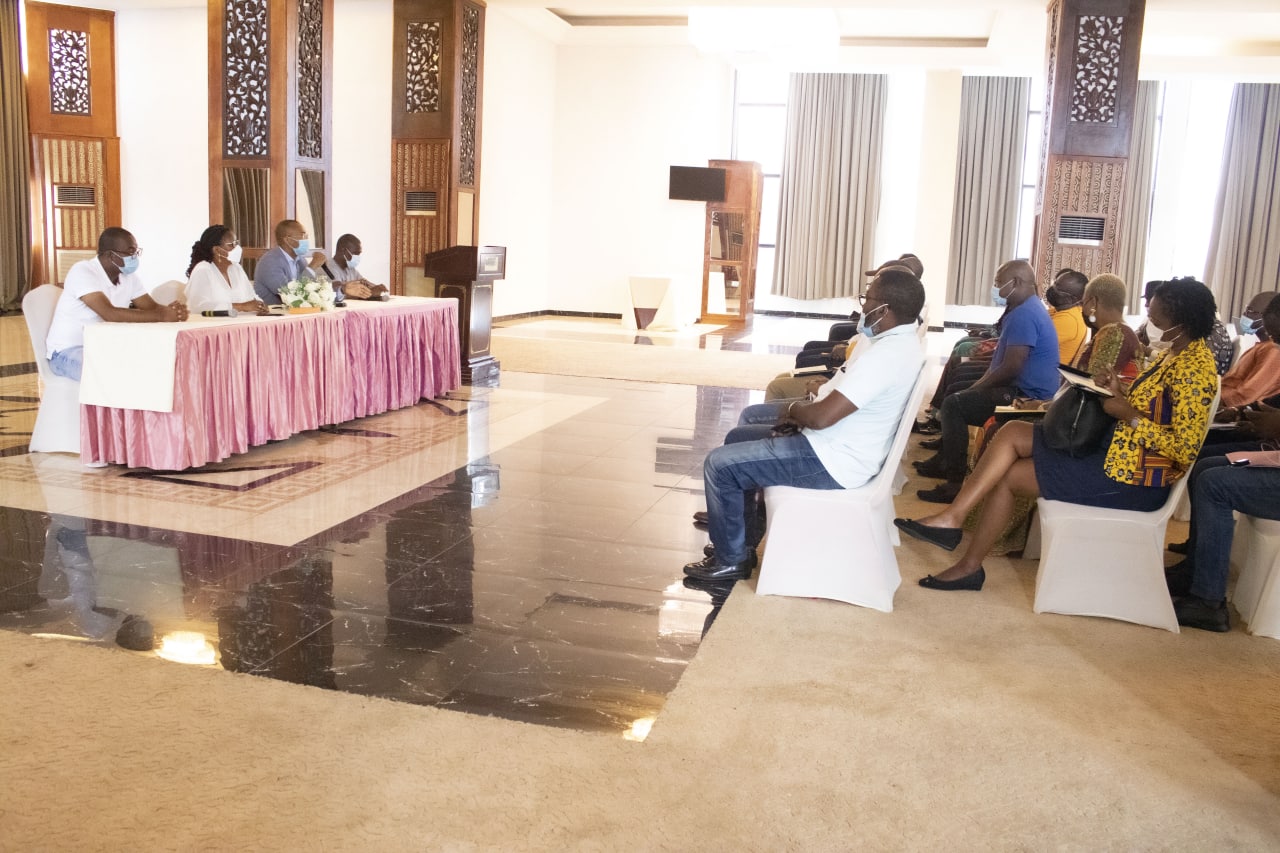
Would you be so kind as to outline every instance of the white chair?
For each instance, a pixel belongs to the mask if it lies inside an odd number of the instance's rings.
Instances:
[[[1036,501],[1040,532],[1041,560],[1035,587],[1033,612],[1106,617],[1180,632],[1164,576],[1164,540],[1168,520],[1187,489],[1189,476],[1184,475],[1175,483],[1162,507],[1152,513],[1098,508],[1040,498]],[[1210,423],[1219,403],[1216,396],[1210,408]]]
[[[150,292],[151,297],[160,305],[168,305],[177,302],[185,303],[185,291],[186,283],[179,280],[170,280],[155,286]]]
[[[849,490],[818,490],[779,486],[765,488],[768,523],[766,547],[756,594],[827,598],[892,612],[894,593],[902,581],[893,547],[901,542],[893,522],[894,508],[891,493],[900,458],[905,451],[911,427],[925,391],[925,373],[922,369],[910,394],[891,448],[879,473],[863,487]]]
[[[63,293],[62,288],[47,283],[33,289],[23,298],[23,310],[36,363],[41,390],[41,398],[29,447],[30,452],[55,452],[80,453],[80,425],[79,382],[53,374],[46,358],[46,340],[57,304]]]
[[[1280,521],[1257,518],[1240,513],[1235,530],[1230,563],[1239,570],[1237,582],[1230,597],[1250,633],[1280,639]]]

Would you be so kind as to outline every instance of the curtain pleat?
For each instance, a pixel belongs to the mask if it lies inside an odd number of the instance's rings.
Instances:
[[[30,154],[25,81],[21,70],[20,51],[20,21],[18,0],[0,0],[0,310],[17,310],[28,287],[30,274],[31,224],[30,213]]]
[[[965,77],[962,84],[961,118],[948,275],[948,300],[954,304],[988,304],[992,276],[999,265],[1012,258],[1015,246],[1030,88],[1030,78]]]
[[[1205,282],[1215,294],[1220,316],[1225,318],[1239,315],[1253,295],[1263,290],[1275,290],[1280,273],[1280,84],[1236,84],[1228,117],[1221,176],[1206,264]]]
[[[883,124],[888,79],[883,75],[792,74],[790,84],[776,256],[771,293],[808,300],[858,295],[866,270],[873,267],[872,254],[879,211]]]
[[[1113,272],[1125,282],[1129,314],[1138,314],[1143,294],[1145,261],[1150,226],[1155,157],[1156,123],[1161,87],[1158,81],[1139,81],[1137,90],[1127,173],[1121,200],[1120,226]]]

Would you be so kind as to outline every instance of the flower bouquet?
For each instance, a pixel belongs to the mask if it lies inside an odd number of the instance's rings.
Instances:
[[[291,280],[280,288],[279,295],[287,313],[294,314],[314,313],[334,309],[334,290],[331,283],[322,279],[308,279],[306,280]]]

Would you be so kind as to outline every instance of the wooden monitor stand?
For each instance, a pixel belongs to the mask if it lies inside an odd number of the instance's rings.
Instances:
[[[428,254],[424,257],[424,276],[434,279],[434,296],[456,298],[459,304],[459,339],[463,383],[474,385],[497,385],[500,377],[500,364],[491,353],[492,310],[493,282],[504,278],[505,272],[505,246],[455,246]]]

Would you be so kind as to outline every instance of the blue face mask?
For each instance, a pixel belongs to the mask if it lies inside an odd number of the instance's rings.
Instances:
[[[1240,334],[1243,335],[1256,334],[1261,321],[1258,319],[1252,319],[1242,316],[1237,319],[1237,327]]]
[[[301,238],[294,250],[295,257],[302,258],[309,254],[311,250],[309,238]]]
[[[358,254],[352,254],[347,261],[347,267],[353,270],[358,267],[362,256]]]
[[[1002,293],[1003,289],[1011,282],[1008,282],[1004,285],[991,285],[991,296],[993,304],[998,307],[1004,307],[1007,303],[1007,298]]]
[[[870,339],[875,337],[876,333],[875,328],[883,318],[882,317],[869,325],[866,324],[866,320],[869,315],[881,311],[887,307],[887,305],[881,305],[861,315],[857,325],[857,331],[864,336]]]
[[[140,257],[136,254],[132,255],[122,256],[122,263],[120,267],[121,273],[126,275],[130,275],[134,273],[138,270],[140,263]]]

